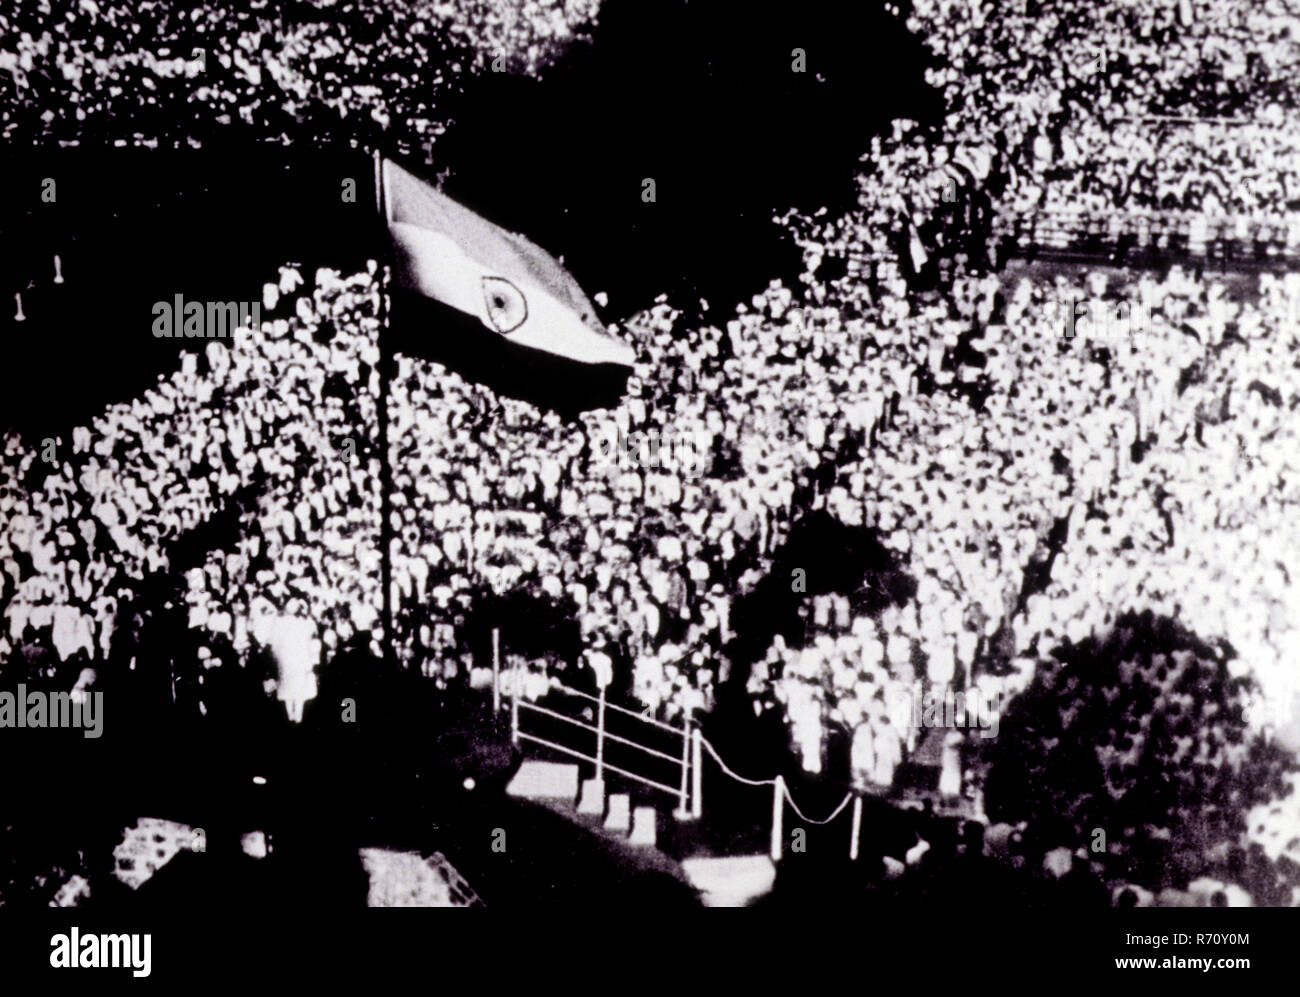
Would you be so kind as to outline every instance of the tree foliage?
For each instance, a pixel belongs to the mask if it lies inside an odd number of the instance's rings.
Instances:
[[[1285,774],[1294,764],[1283,751],[1251,735],[1241,715],[1251,680],[1233,674],[1234,651],[1226,642],[1204,643],[1177,621],[1148,613],[1123,615],[1109,633],[1059,648],[1039,665],[1032,683],[1007,711],[990,752],[985,804],[991,820],[1027,821],[1069,844],[1086,844],[1097,827],[1104,830],[1108,849],[1131,878],[1146,882],[1166,881],[1175,869],[1190,877],[1210,867],[1240,844],[1248,809],[1285,792]]]

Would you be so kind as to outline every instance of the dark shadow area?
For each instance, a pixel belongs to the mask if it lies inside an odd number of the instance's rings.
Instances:
[[[822,509],[796,521],[785,544],[774,553],[772,571],[750,592],[738,597],[732,615],[732,629],[736,635],[727,650],[734,667],[731,680],[743,688],[748,676],[747,666],[765,653],[775,635],[781,634],[790,647],[803,647],[806,637],[805,616],[799,612],[813,595],[832,593],[845,593],[855,614],[873,616],[889,605],[905,603],[915,596],[916,582],[898,558],[884,546],[874,528],[847,526]],[[798,572],[802,572],[803,585],[797,588]]]
[[[8,819],[0,823],[0,896],[13,908],[45,907],[61,879],[75,871],[91,881],[91,909],[179,911],[256,904],[284,910],[356,908],[365,904],[367,883],[357,849],[375,847],[444,854],[486,903],[512,907],[686,907],[696,904],[691,890],[670,877],[644,869],[609,842],[538,806],[506,796],[503,788],[520,761],[502,717],[493,717],[485,696],[463,689],[441,692],[416,673],[388,669],[357,642],[321,666],[319,691],[299,727],[288,723],[282,706],[260,688],[266,664],[257,654],[247,670],[226,664],[207,671],[201,689],[195,683],[197,665],[189,664],[172,705],[169,678],[175,663],[155,661],[163,634],[148,633],[133,645],[135,668],[101,670],[105,723],[99,740],[84,740],[80,731],[10,730],[9,739],[27,761],[0,772]],[[112,853],[125,828],[148,815],[204,829],[202,853],[180,852],[137,892],[116,881]],[[241,852],[240,836],[251,831],[264,831],[271,845],[269,857],[255,861]],[[35,677],[42,688],[69,687],[68,675]],[[200,700],[207,714],[191,716]]]
[[[521,585],[499,595],[484,585],[475,593],[460,630],[464,640],[474,651],[476,661],[484,667],[491,665],[492,629],[500,628],[500,647],[502,655],[517,654],[529,659],[550,658],[555,664],[577,661],[582,651],[582,643],[578,623],[578,608],[569,595],[557,600],[537,588]],[[575,684],[571,677],[564,680],[571,685]]]
[[[0,389],[0,425],[22,432],[33,444],[82,425],[111,403],[135,399],[161,376],[179,368],[184,350],[201,352],[209,339],[154,338],[154,303],[184,301],[260,302],[262,283],[278,281],[278,266],[296,262],[309,284],[318,265],[353,273],[378,252],[371,162],[364,153],[346,151],[298,157],[282,150],[244,143],[181,152],[134,149],[67,149],[7,155],[6,171],[16,196],[0,209],[0,275],[6,299],[0,311],[0,332],[9,346]],[[344,179],[357,180],[356,202],[343,201]],[[54,203],[41,201],[44,179],[54,180]],[[14,293],[21,293],[24,321],[18,321]],[[59,255],[62,281],[56,284],[54,255]]]
[[[777,276],[793,287],[802,268],[799,252],[770,218],[791,207],[842,211],[856,203],[855,173],[872,137],[900,115],[931,121],[940,108],[934,92],[923,83],[926,50],[878,5],[821,0],[750,11],[716,0],[622,0],[603,6],[590,44],[576,43],[540,79],[488,73],[448,107],[452,126],[434,150],[439,168],[451,171],[446,190],[496,222],[525,233],[564,261],[588,292],[607,291],[615,314],[626,315],[668,292],[680,307],[693,307],[701,296],[718,305],[749,296]],[[655,180],[655,202],[643,201],[643,180]],[[806,56],[806,72],[793,72],[796,47]]]

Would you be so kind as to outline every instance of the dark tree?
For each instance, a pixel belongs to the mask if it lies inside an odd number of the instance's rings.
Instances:
[[[986,805],[990,818],[1051,828],[1062,844],[1090,844],[1096,829],[1102,829],[1117,872],[1151,886],[1175,885],[1212,870],[1221,854],[1239,845],[1250,807],[1285,793],[1283,776],[1294,763],[1283,751],[1251,736],[1242,717],[1243,695],[1252,687],[1249,679],[1231,676],[1228,665],[1236,654],[1226,642],[1204,643],[1175,620],[1148,613],[1123,615],[1108,634],[1059,648],[1041,664],[1028,690],[1015,700],[1001,724],[1001,734],[989,748]]]

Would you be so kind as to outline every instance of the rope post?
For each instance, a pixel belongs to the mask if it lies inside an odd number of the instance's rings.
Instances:
[[[606,706],[606,688],[602,683],[599,693],[597,723],[596,770],[595,778],[599,782],[603,782],[605,720]]]
[[[852,813],[852,826],[850,846],[850,861],[857,861],[859,854],[861,822],[863,804],[861,795],[855,795]]]
[[[679,806],[673,815],[679,820],[686,820],[691,819],[692,813],[688,806],[688,784],[690,756],[689,752],[692,734],[691,713],[689,708],[684,711],[682,737],[681,776],[679,795]]]
[[[519,745],[519,715],[518,711],[520,686],[518,662],[517,658],[512,667],[511,716],[512,744]]]
[[[692,754],[693,776],[692,811],[693,818],[698,819],[702,816],[702,748],[701,744],[702,736],[700,729],[696,726],[692,731]]]
[[[770,847],[770,857],[775,862],[780,861],[782,857],[782,842],[783,830],[782,825],[783,813],[784,780],[781,775],[776,775],[773,785],[772,827]]]
[[[499,628],[493,628],[492,635],[492,665],[493,687],[493,704],[494,716],[501,710],[500,697],[500,653]]]

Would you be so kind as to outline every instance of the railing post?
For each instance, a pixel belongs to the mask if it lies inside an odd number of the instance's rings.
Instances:
[[[597,728],[596,765],[596,772],[595,777],[597,781],[603,781],[603,742],[605,727],[606,688],[601,684],[599,692]]]
[[[850,848],[850,861],[857,861],[859,854],[859,845],[862,811],[862,796],[859,794],[854,797],[852,812],[852,826]]]
[[[520,688],[518,660],[516,659],[512,668],[511,715],[512,744],[519,744],[519,723],[518,704]]]
[[[684,713],[682,737],[681,774],[679,796],[679,804],[674,816],[679,820],[686,820],[691,818],[691,812],[688,806],[689,749],[691,738],[691,713],[687,708]]]
[[[500,709],[500,651],[499,628],[493,628],[492,635],[492,666],[493,688],[493,704],[494,716]]]
[[[701,766],[702,756],[702,733],[698,726],[692,729],[692,754],[693,776],[692,811],[692,816],[697,819],[702,816],[702,770]]]
[[[777,774],[773,786],[772,824],[770,847],[770,857],[775,862],[781,860],[782,856],[784,778]]]

